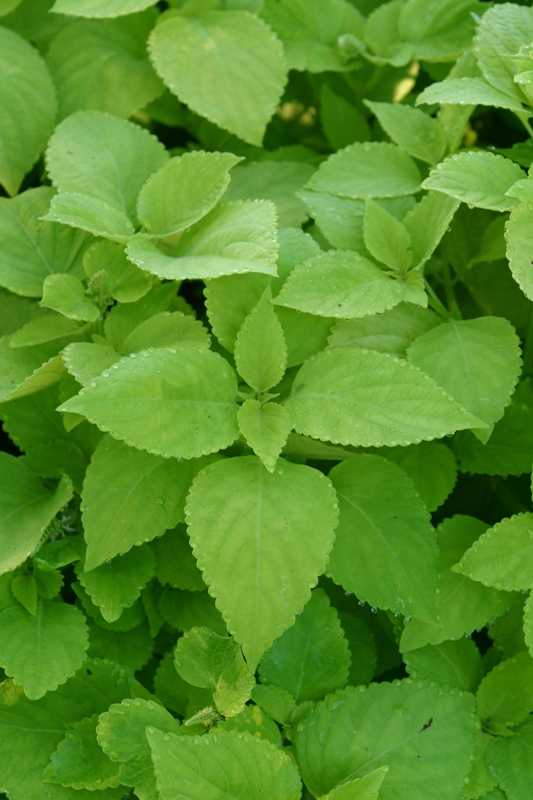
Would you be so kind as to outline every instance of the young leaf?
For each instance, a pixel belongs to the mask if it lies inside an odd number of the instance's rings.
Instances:
[[[427,645],[419,649],[408,652],[404,657],[406,668],[411,678],[433,681],[441,685],[447,685],[468,692],[475,692],[483,675],[483,666],[482,659],[476,644],[470,639],[462,638],[456,641],[444,641],[437,645]]]
[[[447,230],[451,220],[460,204],[459,201],[440,192],[429,191],[404,217],[403,223],[410,236],[412,255],[412,264],[414,268],[420,269],[428,260],[435,250]]]
[[[212,691],[214,700],[219,713],[226,717],[232,717],[241,712],[249,699],[255,682],[253,675],[242,656],[241,649],[232,638],[220,636],[207,628],[192,628],[180,638],[174,654],[176,670],[187,683]]]
[[[236,338],[234,352],[236,367],[239,373],[254,391],[262,393],[279,383],[285,372],[287,354],[283,331],[271,302],[271,289],[266,289],[258,303],[245,320]]]
[[[423,439],[440,438],[459,429],[484,427],[482,423],[449,397],[431,378],[406,362],[385,354],[353,348],[337,348],[313,356],[300,370],[294,380],[291,395],[286,402],[297,432],[337,444],[363,446],[394,446],[401,444],[419,443]]]
[[[89,386],[93,380],[120,360],[120,356],[112,347],[86,342],[79,342],[68,345],[62,352],[62,358],[69,373],[83,386]]]
[[[194,480],[188,499],[186,513],[193,550],[210,590],[215,597],[232,634],[242,646],[248,663],[255,668],[265,650],[290,625],[309,597],[310,590],[325,567],[337,520],[335,496],[329,481],[321,479],[322,474],[307,467],[279,460],[275,474],[268,474],[258,458],[250,456],[225,460],[211,465]],[[297,497],[305,498],[304,502],[296,502]]]
[[[41,302],[42,306],[56,311],[71,319],[94,322],[100,315],[100,309],[86,297],[83,285],[79,279],[71,275],[65,274],[48,275],[43,284],[43,297]]]
[[[238,411],[238,421],[239,429],[254,452],[261,460],[270,473],[274,472],[277,460],[290,432],[292,426],[290,418],[284,407],[275,403],[262,404],[256,400],[247,400]]]
[[[518,800],[522,797],[527,797],[533,790],[533,781],[531,769],[531,750],[533,746],[533,719],[531,716],[513,731],[514,736],[498,736],[491,739],[485,754],[485,760],[491,773],[498,782],[499,786],[506,792],[506,797],[510,800]]]
[[[528,652],[524,651],[498,664],[482,681],[476,694],[478,714],[484,723],[485,729],[495,734],[501,733],[505,736],[508,732],[508,726],[513,726],[523,721],[533,710],[533,661]]]
[[[326,593],[321,589],[316,589],[312,594],[301,615],[297,617],[295,622],[271,647],[264,655],[259,666],[259,676],[263,684],[276,686],[288,692],[298,704],[305,701],[321,699],[327,694],[346,685],[350,661],[350,653],[335,609],[331,608]]]
[[[498,155],[481,151],[454,154],[436,167],[423,183],[422,188],[438,191],[473,206],[501,211],[511,210],[519,203],[516,199],[508,196],[507,192],[515,182],[524,177],[522,169],[515,163]]]
[[[410,249],[411,243],[409,233],[402,223],[370,199],[367,199],[364,220],[364,236],[365,244],[372,256],[392,270],[403,273],[411,266],[412,256]]]
[[[398,103],[389,103],[373,102],[366,100],[365,104],[377,118],[380,124],[393,141],[413,157],[426,162],[434,166],[440,162],[446,150],[447,144],[445,132],[438,120],[434,119],[427,114],[409,106]]]
[[[235,374],[229,364],[219,354],[191,349],[163,349],[134,354],[123,359],[81,391],[79,395],[62,404],[58,410],[83,414],[92,422],[129,445],[163,457],[194,458],[228,447],[237,437],[236,403],[237,385]]]
[[[286,80],[286,71],[281,42],[261,19],[243,11],[208,11],[195,17],[177,16],[169,18],[155,28],[149,39],[149,51],[156,70],[174,94],[194,111],[251,144],[261,145],[266,126],[282,93]],[[207,46],[213,58],[205,60],[204,52]]]
[[[150,275],[134,266],[126,257],[123,247],[119,244],[110,241],[102,240],[90,247],[84,256],[83,263],[84,271],[89,279],[103,270],[105,275],[102,287],[102,292],[107,292],[120,303],[132,303],[145,296],[152,286],[153,280]]]
[[[65,603],[48,600],[38,600],[35,616],[20,605],[13,606],[0,612],[0,664],[6,672],[18,685],[22,685],[28,698],[36,700],[42,697],[47,691],[54,690],[76,672],[85,660],[88,643],[88,634],[84,616],[74,607]]]
[[[163,734],[150,726],[147,731],[161,800],[169,800],[182,794],[193,800],[205,800],[207,791],[214,800],[221,800],[225,795],[236,798],[255,797],[262,793],[274,800],[298,800],[301,794],[301,784],[297,769],[290,757],[269,742],[246,733],[240,734],[234,731],[218,732],[199,738],[178,737],[172,734]],[[249,765],[243,770],[243,764]]]
[[[11,197],[17,193],[24,177],[40,156],[52,131],[57,107],[55,88],[46,65],[36,49],[15,32],[3,27],[0,30],[0,102],[3,112],[0,122],[0,137],[2,141],[2,151],[0,157],[0,183]]]
[[[74,16],[103,18],[112,17],[117,17],[137,12],[154,5],[154,0],[55,0],[52,11],[59,14],[66,14]]]
[[[155,556],[155,573],[161,584],[168,584],[174,588],[191,591],[204,591],[206,587],[201,573],[193,556],[185,526],[179,523],[175,528],[166,532],[163,536],[155,538],[151,546]]]
[[[375,455],[358,455],[333,468],[330,475],[338,496],[340,509],[339,524],[327,571],[328,576],[343,587],[371,605],[428,621],[433,620],[437,609],[438,554],[435,534],[430,524],[429,515],[410,478],[395,464]]]
[[[383,766],[369,773],[363,777],[355,779],[339,785],[325,796],[325,800],[378,800],[378,796],[379,790],[389,770],[389,766]]]
[[[387,458],[395,462],[403,469],[412,480],[429,512],[435,511],[444,501],[452,491],[457,479],[457,465],[453,454],[448,447],[440,443],[432,442],[423,442],[411,446],[386,449],[380,453]]]

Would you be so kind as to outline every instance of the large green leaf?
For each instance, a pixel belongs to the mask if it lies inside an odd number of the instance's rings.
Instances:
[[[330,605],[327,595],[322,589],[316,589],[312,594],[301,615],[297,617],[295,623],[270,647],[261,660],[259,667],[260,680],[264,684],[278,687],[288,692],[298,704],[304,701],[322,699],[326,694],[342,687],[346,684],[350,662],[350,654],[337,613]]]
[[[459,429],[484,427],[479,420],[454,401],[428,376],[406,362],[382,353],[352,348],[331,349],[312,357],[300,370],[294,380],[292,392],[286,406],[293,419],[297,432],[336,443],[363,446],[394,446],[442,437]]]
[[[378,767],[388,765],[390,769],[379,791],[379,800],[395,800],[406,797],[416,800],[447,800],[458,795],[471,765],[470,756],[474,746],[475,723],[473,698],[467,694],[408,679],[402,682],[374,684],[370,687],[348,688],[331,695],[312,709],[297,726],[293,739],[297,759],[303,779],[313,794],[318,797],[351,780],[362,777]]]
[[[56,0],[52,10],[57,13],[83,17],[94,17],[98,18],[115,17],[126,15],[145,9],[150,6],[155,5],[154,0]]]
[[[42,58],[32,46],[15,32],[1,26],[0,31],[0,102],[3,111],[0,123],[0,138],[2,142],[0,157],[0,183],[10,196],[16,194],[24,177],[40,156],[53,129],[57,106],[55,89],[49,72]]]
[[[531,300],[533,299],[533,238],[531,234],[531,227],[533,219],[533,207],[531,203],[521,203],[512,213],[510,218],[506,224],[507,256],[512,275],[526,296]]]
[[[483,666],[482,659],[476,644],[472,639],[462,638],[455,641],[445,641],[435,645],[427,645],[419,649],[408,652],[403,658],[410,677],[434,681],[441,685],[447,685],[468,692],[475,692],[483,674]]]
[[[291,429],[291,422],[290,417],[284,407],[276,403],[261,404],[260,401],[250,399],[245,401],[238,412],[238,420],[239,428],[247,443],[261,460],[269,472],[274,472],[277,460],[286,442]]]
[[[415,158],[422,160],[434,166],[440,161],[446,150],[447,143],[444,129],[437,120],[422,112],[409,106],[398,103],[385,103],[366,101],[365,103],[376,116],[380,124],[394,142]]]
[[[486,675],[481,683],[477,692],[477,708],[479,716],[484,722],[485,729],[494,734],[503,733],[505,736],[508,732],[508,726],[512,727],[527,718],[533,709],[533,660],[528,651],[524,651],[502,662]]]
[[[236,367],[241,376],[255,392],[262,393],[278,384],[285,372],[287,357],[287,353],[283,330],[271,302],[271,293],[270,288],[266,289],[258,303],[246,318],[236,338],[234,354]]]
[[[521,800],[531,795],[533,788],[533,761],[531,753],[533,748],[533,718],[531,716],[516,729],[513,736],[499,736],[492,739],[487,748],[485,759],[491,773],[505,792],[508,800]]]
[[[275,473],[269,474],[257,457],[251,456],[221,461],[208,467],[193,482],[186,509],[187,521],[195,557],[231,633],[242,646],[248,663],[255,668],[265,650],[292,624],[294,617],[303,607],[326,564],[337,520],[337,506],[330,482],[319,472],[307,467],[279,460]]]
[[[99,427],[130,445],[164,457],[195,458],[228,447],[238,436],[236,399],[237,385],[235,374],[226,360],[212,351],[162,349],[147,351],[124,358],[96,379],[78,395],[60,406],[60,410],[82,414]]]
[[[380,608],[430,621],[434,619],[437,609],[438,554],[435,535],[430,524],[430,517],[411,480],[396,464],[374,455],[357,455],[332,469],[330,476],[339,498],[340,514],[336,537],[326,573],[347,591],[355,593],[360,599]]]
[[[167,19],[155,28],[149,40],[149,51],[156,69],[173,93],[194,111],[252,144],[260,145],[268,122],[281,95],[286,79],[286,70],[281,42],[262,20],[244,11],[208,11],[195,17],[177,16]],[[205,58],[206,47],[212,57]]]
[[[3,573],[14,569],[26,559],[37,546],[47,526],[61,508],[67,504],[72,496],[72,487],[68,479],[63,478],[55,490],[45,487],[32,470],[26,464],[24,459],[14,457],[2,451],[0,455],[0,483],[2,487],[2,495],[0,503],[0,572]]]
[[[151,727],[147,731],[161,800],[170,800],[181,795],[189,800],[248,800],[261,794],[274,800],[297,800],[301,795],[301,784],[297,769],[290,757],[279,748],[267,741],[246,733],[240,734],[232,731],[215,732],[208,736],[191,738],[165,734]]]

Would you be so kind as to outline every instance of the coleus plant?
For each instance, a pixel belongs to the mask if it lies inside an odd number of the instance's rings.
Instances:
[[[274,800],[525,800],[533,796],[533,520],[529,482],[533,458],[533,180],[527,172],[533,161],[533,9],[520,5],[447,0],[169,0],[0,0],[0,185],[0,415],[7,435],[0,461],[0,789],[12,800],[270,798]]]

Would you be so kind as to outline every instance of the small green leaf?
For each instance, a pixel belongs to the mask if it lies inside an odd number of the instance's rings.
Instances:
[[[246,732],[266,740],[278,747],[282,747],[282,736],[279,728],[271,717],[270,717],[257,705],[251,704],[246,706],[240,714],[228,718],[217,723],[217,730],[222,731],[235,731],[241,733]]]
[[[525,110],[520,100],[510,97],[508,93],[500,90],[491,85],[481,77],[464,77],[453,79],[448,79],[431,85],[422,91],[416,101],[416,105],[439,103],[443,105],[451,104],[458,105],[472,105],[493,106],[520,112]]]
[[[79,342],[68,345],[61,354],[67,370],[82,386],[90,386],[93,380],[120,360],[120,355],[110,346],[85,342]]]
[[[286,725],[290,725],[290,718],[296,707],[295,699],[285,690],[277,686],[262,684],[256,684],[252,691],[252,698],[255,703],[271,717],[281,724]]]
[[[364,235],[365,245],[373,257],[392,270],[403,273],[411,266],[412,259],[410,235],[404,225],[398,220],[379,206],[372,199],[367,199],[364,220]]]
[[[427,508],[431,512],[435,511],[444,501],[452,491],[457,479],[457,465],[453,454],[448,447],[440,443],[432,442],[422,442],[415,445],[393,448],[380,451],[382,455],[398,464],[412,480]]]
[[[269,472],[273,473],[279,456],[285,444],[292,426],[290,418],[284,407],[275,403],[267,403],[263,405],[258,400],[247,400],[238,411],[238,419],[239,429],[254,452],[261,460]]]
[[[20,573],[12,578],[10,589],[14,598],[19,601],[28,612],[35,616],[37,607],[37,584],[33,573]]]
[[[533,267],[531,254],[533,246],[531,231],[531,225],[533,218],[533,204],[524,202],[514,209],[506,225],[507,256],[512,275],[528,299],[533,300]]]
[[[447,144],[445,132],[439,122],[423,112],[406,105],[398,103],[389,103],[373,102],[366,100],[365,104],[377,118],[380,124],[393,141],[410,155],[434,166],[441,160],[446,150]]]
[[[183,632],[187,631],[195,627],[206,627],[222,636],[227,636],[228,632],[224,621],[211,596],[205,591],[186,591],[164,587],[158,605],[158,610],[165,621],[173,627]]]
[[[54,599],[61,589],[64,584],[63,576],[59,570],[53,568],[45,561],[40,558],[33,558],[34,574],[38,596],[44,599]]]
[[[298,195],[306,205],[317,226],[332,246],[339,249],[360,251],[364,247],[363,228],[363,220],[365,208],[365,204],[363,200],[337,196],[325,191],[312,191],[305,189],[300,191]]]
[[[460,204],[459,200],[437,191],[430,191],[404,217],[403,223],[410,235],[413,267],[419,269],[426,263],[437,247],[446,232],[455,213]]]
[[[202,574],[198,568],[190,546],[189,539],[184,525],[179,524],[174,528],[166,532],[163,536],[155,538],[151,544],[155,555],[156,565],[155,569],[158,580],[163,584],[168,584],[174,588],[191,591],[204,591],[206,587]]]
[[[271,289],[266,289],[258,303],[246,318],[236,338],[235,345],[235,361],[238,372],[255,392],[262,393],[279,383],[285,372],[287,356],[287,352],[282,328],[271,302]]]
[[[389,770],[389,766],[383,766],[369,773],[362,778],[358,778],[338,786],[325,796],[324,800],[378,800],[378,795],[381,785],[386,777]]]
[[[40,219],[49,222],[55,222],[81,229],[97,236],[101,236],[117,242],[125,243],[134,233],[133,225],[123,212],[102,200],[88,195],[74,192],[62,192],[52,198],[48,214]]]
[[[462,638],[455,641],[444,641],[436,645],[427,645],[419,649],[410,651],[403,657],[408,673],[412,678],[433,681],[441,685],[454,687],[467,692],[475,692],[483,675],[483,665],[481,656],[475,643],[472,639]]]
[[[97,18],[117,17],[134,13],[142,10],[154,5],[154,0],[56,0],[54,5],[51,11],[60,14],[66,14],[74,16]]]
[[[528,717],[533,708],[533,661],[528,652],[524,651],[498,664],[482,681],[477,692],[477,708],[480,718],[484,721],[485,727],[490,733],[507,733],[507,727],[516,725]]]
[[[152,286],[153,281],[152,277],[132,264],[126,257],[123,247],[119,244],[110,241],[102,240],[93,245],[85,255],[83,261],[83,265],[86,275],[90,280],[97,273],[105,270],[105,276],[102,287],[102,291],[107,292],[120,303],[131,303],[137,301],[147,293]]]
[[[509,800],[518,800],[529,795],[533,789],[533,784],[531,768],[531,749],[533,745],[533,719],[530,717],[516,729],[513,736],[502,736],[492,737],[485,754],[485,760],[489,770]]]
[[[71,319],[94,322],[100,315],[100,309],[86,297],[84,286],[78,278],[67,274],[57,274],[46,277],[43,286],[43,297],[41,302],[42,306],[56,311]]]

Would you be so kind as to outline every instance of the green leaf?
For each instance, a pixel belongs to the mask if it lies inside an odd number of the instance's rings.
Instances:
[[[409,0],[401,9],[399,17],[399,31],[402,38],[412,44],[414,57],[430,61],[454,61],[470,44],[475,28],[474,14],[481,15],[484,11],[484,6],[474,0]]]
[[[455,402],[428,376],[406,362],[385,354],[352,348],[337,348],[313,356],[300,370],[294,380],[291,396],[285,403],[298,432],[337,444],[363,446],[388,446],[405,445],[444,436],[458,429],[483,427],[480,421]]]
[[[151,176],[141,190],[137,203],[137,211],[140,222],[152,236],[159,237],[171,236],[188,228],[207,214],[216,204],[224,192],[230,181],[229,170],[242,159],[230,153],[211,153],[200,151],[194,151],[172,159]]]
[[[243,659],[240,647],[232,638],[220,636],[207,628],[193,628],[180,638],[174,654],[176,670],[186,682],[200,688],[208,689],[213,692],[213,698],[220,714],[226,717],[232,717],[242,712],[255,684],[253,674]]]
[[[410,651],[403,657],[408,673],[412,678],[433,681],[439,684],[454,687],[467,692],[475,692],[483,675],[483,665],[481,656],[476,645],[471,639],[462,638],[456,641],[444,641],[436,645],[427,645],[419,649]]]
[[[504,408],[508,405],[521,371],[520,343],[514,329],[506,319],[495,317],[483,317],[473,320],[450,320],[416,339],[407,351],[409,360],[429,375],[472,414],[491,426],[503,416]],[[492,427],[479,431],[479,440],[486,442],[492,431]]]
[[[360,618],[344,611],[339,611],[339,617],[344,635],[348,642],[351,656],[351,662],[347,684],[355,686],[370,683],[376,674],[377,656],[376,643],[374,637],[366,623]]]
[[[152,701],[137,698],[133,700],[125,699],[119,704],[112,705],[109,711],[100,715],[97,730],[98,743],[105,753],[112,761],[120,763],[120,780],[123,785],[135,787],[135,792],[141,800],[150,800],[158,797],[150,748],[146,735],[146,726],[154,726],[164,734],[180,732],[180,724],[166,710]]]
[[[79,331],[80,326],[75,322],[57,314],[52,314],[46,313],[41,316],[28,322],[13,335],[10,340],[10,347],[26,347],[41,344],[75,334]]]
[[[0,260],[0,283],[11,291],[31,297],[41,297],[44,278],[53,273],[67,273],[79,278],[83,276],[82,259],[85,252],[91,243],[91,237],[80,231],[48,222],[41,221],[40,217],[46,213],[53,194],[52,188],[43,186],[36,189],[30,189],[11,199],[0,198],[0,235],[2,239],[2,254]]]
[[[24,561],[37,546],[47,526],[61,508],[67,504],[72,496],[72,487],[68,478],[62,478],[55,491],[45,487],[21,458],[16,458],[4,452],[0,454],[1,483],[3,490],[0,506],[0,572],[3,573],[14,569]]]
[[[520,100],[510,97],[508,93],[496,88],[480,77],[461,77],[463,78],[448,79],[433,84],[420,93],[416,101],[416,105],[439,103],[443,105],[451,104],[456,105],[472,105],[493,106],[520,112],[525,110]]]
[[[76,605],[81,609],[101,628],[105,631],[110,631],[127,632],[143,624],[146,619],[142,603],[138,602],[135,603],[127,609],[123,609],[120,618],[112,622],[108,622],[104,617],[100,608],[92,602],[91,598],[80,583],[76,582],[72,583],[73,590],[81,602]],[[78,563],[76,566],[76,574],[80,576],[82,569]]]
[[[239,428],[247,443],[261,460],[269,472],[273,473],[279,456],[285,444],[292,426],[290,418],[284,407],[275,403],[267,403],[263,405],[258,400],[247,400],[238,411],[238,420]]]
[[[453,454],[445,445],[434,442],[421,442],[420,444],[407,447],[399,447],[382,451],[382,455],[398,464],[412,480],[429,512],[435,511],[444,501],[452,491],[457,479],[457,465]]]
[[[358,778],[338,786],[325,796],[325,800],[378,800],[378,793],[382,783],[386,776],[389,770],[389,766],[383,766],[369,773],[362,778]]]
[[[71,192],[63,192],[53,197],[47,216],[40,219],[50,222],[55,222],[81,229],[97,236],[108,238],[113,241],[125,243],[134,233],[133,225],[123,212],[116,209],[104,201],[86,194]]]
[[[175,280],[192,279],[209,279],[237,273],[256,272],[277,276],[275,263],[277,255],[276,222],[274,207],[270,201],[241,201],[233,203],[220,204],[181,237],[171,256],[167,255],[157,248],[146,234],[138,234],[128,243],[126,252],[129,259],[142,269],[165,279]]]
[[[396,0],[392,0],[376,8],[370,14],[365,27],[365,42],[373,55],[368,54],[368,59],[380,66],[389,64],[395,67],[401,67],[407,65],[413,58],[413,47],[401,39],[399,28],[399,16],[405,4]]]
[[[320,254],[308,260],[293,270],[274,301],[276,305],[281,305],[325,317],[356,318],[380,313],[389,310],[403,299],[403,292],[400,284],[389,277],[376,265],[356,252],[348,251],[337,251]]]
[[[303,779],[313,795],[318,797],[351,780],[363,776],[377,767],[389,765],[390,769],[379,793],[380,800],[391,800],[407,796],[415,800],[449,800],[461,791],[464,778],[471,766],[470,755],[474,745],[475,721],[473,713],[473,697],[408,679],[402,682],[374,684],[367,689],[349,687],[330,696],[315,706],[298,725],[294,734],[295,753]],[[353,733],[356,728],[359,746],[353,747]]]
[[[247,732],[257,737],[263,738],[278,747],[282,746],[282,736],[278,726],[258,705],[252,704],[246,706],[240,714],[228,718],[217,723],[217,731],[235,731],[241,733]]]
[[[19,601],[28,612],[35,616],[37,607],[37,584],[34,575],[30,573],[20,573],[12,578],[10,589],[14,598]]]
[[[45,63],[36,50],[17,33],[2,27],[0,31],[0,76],[0,104],[4,112],[0,124],[0,137],[2,141],[2,151],[0,157],[0,183],[11,197],[17,193],[24,177],[40,156],[53,129],[57,105],[54,84]]]
[[[513,736],[498,736],[492,739],[487,748],[485,760],[491,773],[497,781],[499,785],[506,793],[506,797],[510,800],[518,800],[531,794],[533,787],[533,774],[531,770],[531,750],[533,746],[533,718],[531,716],[516,729]]]
[[[285,372],[287,352],[282,328],[271,302],[271,289],[266,289],[258,303],[246,318],[236,338],[234,352],[236,367],[239,373],[253,390],[259,393],[263,393],[279,383]]]
[[[350,59],[344,58],[341,43],[343,37],[355,40],[363,39],[364,21],[358,10],[343,0],[266,0],[262,13],[263,18],[270,24],[282,40],[290,69],[307,70],[312,73],[327,71],[343,71],[353,69]]]
[[[123,247],[119,244],[110,241],[102,240],[93,245],[85,255],[83,260],[83,264],[86,275],[90,279],[103,270],[105,274],[102,287],[102,292],[107,292],[120,303],[132,303],[145,296],[152,286],[153,279],[150,275],[134,266],[126,257]]]
[[[211,596],[206,591],[186,591],[164,587],[158,605],[158,609],[164,620],[173,627],[183,632],[187,631],[195,627],[206,627],[223,636],[227,636],[228,632],[224,621]]]
[[[208,736],[191,738],[165,734],[151,727],[147,731],[161,800],[169,800],[181,794],[191,800],[204,800],[208,796],[214,800],[245,800],[263,793],[273,800],[298,800],[301,794],[301,784],[297,769],[288,755],[271,743],[247,733],[227,732],[216,732]]]
[[[508,726],[513,726],[523,721],[533,710],[533,661],[528,652],[524,651],[498,664],[482,681],[477,692],[477,708],[480,718],[484,721],[485,727],[490,733],[508,733]]]
[[[102,658],[107,657],[122,664],[133,672],[140,670],[151,658],[155,645],[147,622],[127,631],[119,631],[111,629],[104,629],[92,619],[88,619],[90,645],[88,653],[93,658]]]
[[[156,575],[161,584],[168,584],[174,588],[191,591],[202,591],[206,589],[201,572],[197,567],[190,545],[188,536],[184,525],[178,523],[178,526],[168,531],[161,537],[156,537],[152,543],[156,564]]]
[[[439,560],[438,603],[437,617],[435,622],[429,623],[414,619],[405,626],[401,639],[400,648],[403,653],[423,647],[427,644],[437,645],[446,640],[456,640],[494,620],[508,609],[513,601],[514,596],[483,587],[463,575],[457,575],[452,569],[461,555],[486,528],[486,524],[472,517],[461,515],[457,515],[441,523],[437,530],[437,534],[440,556]]]
[[[55,274],[46,277],[43,286],[43,297],[41,302],[42,306],[56,311],[71,319],[94,322],[100,315],[100,309],[86,297],[84,286],[78,278],[67,274]]]
[[[58,410],[83,414],[92,422],[129,445],[163,457],[196,458],[229,446],[238,435],[236,415],[236,377],[230,365],[219,354],[190,349],[146,351],[124,358],[75,397],[62,404]]]
[[[119,786],[119,766],[111,761],[102,751],[97,741],[96,734],[96,727],[98,723],[98,713],[86,718],[75,724],[51,755],[49,763],[45,769],[42,778],[45,783],[58,783],[64,786],[76,789],[84,789],[93,790]]]
[[[532,595],[530,594],[524,605],[523,623],[524,637],[525,644],[529,649],[529,653],[533,659],[533,604]]]
[[[341,149],[357,141],[365,141],[371,139],[370,128],[364,115],[343,96],[335,93],[328,83],[324,82],[321,87],[320,96],[320,116],[322,127],[328,141],[334,150]]]
[[[56,13],[84,17],[94,17],[98,18],[117,17],[137,12],[155,4],[153,0],[55,0],[55,4],[51,10]]]
[[[514,515],[498,523],[481,536],[462,557],[455,571],[465,574],[474,581],[479,581],[485,586],[489,586],[509,592],[515,590],[527,590],[533,586],[533,513],[527,512]]]
[[[64,365],[61,358],[57,353],[65,343],[65,339],[57,340],[39,345],[21,348],[10,348],[10,337],[3,337],[0,341],[0,400],[3,402],[40,391],[57,382],[64,376]]]
[[[314,191],[302,190],[298,194],[308,208],[318,227],[333,247],[346,250],[360,250],[364,247],[363,230],[363,220],[365,208],[364,200],[340,197],[325,191]]]
[[[425,113],[409,106],[398,103],[390,103],[372,102],[368,100],[364,102],[377,118],[380,124],[392,140],[411,156],[435,166],[443,157],[447,147],[445,131],[437,120]]]
[[[89,571],[120,553],[126,553],[132,548],[163,534],[166,529],[174,527],[183,517],[183,508],[186,494],[195,472],[193,463],[180,464],[174,459],[164,459],[152,454],[134,449],[108,436],[102,438],[88,468],[82,494],[83,523],[88,547],[85,565],[85,569]]]
[[[22,685],[28,698],[36,700],[43,696],[47,691],[54,690],[76,672],[85,660],[88,643],[87,629],[83,615],[74,607],[65,603],[39,599],[35,615],[30,614],[26,609],[19,605],[13,606],[0,612],[0,664],[18,685]]]
[[[186,513],[194,554],[231,633],[242,646],[248,663],[255,668],[265,650],[289,626],[310,596],[310,589],[324,569],[332,542],[337,514],[335,496],[330,483],[318,472],[307,467],[280,460],[275,474],[268,474],[258,458],[251,456],[225,460],[212,465],[195,479],[188,498]],[[297,504],[296,497],[306,498],[304,502]]]
[[[409,233],[402,223],[369,198],[366,202],[366,209],[364,219],[364,236],[365,244],[372,256],[392,270],[403,273],[411,266],[412,256],[410,249],[411,243]]]
[[[191,316],[178,311],[171,313],[167,311],[155,315],[139,325],[125,340],[123,347],[126,355],[151,348],[192,348],[204,351],[209,350],[210,340],[207,329],[198,321]]]
[[[500,211],[512,210],[518,203],[516,199],[508,196],[507,192],[516,181],[524,177],[522,169],[510,160],[488,152],[475,151],[459,153],[448,158],[434,169],[423,183],[422,188],[438,191],[473,206]]]
[[[472,769],[467,777],[468,781],[461,796],[461,800],[472,800],[482,797],[486,800],[506,800],[502,792],[497,789],[492,789],[496,784],[494,777],[490,774],[485,759],[485,753],[489,744],[493,737],[483,731],[479,731],[477,735],[477,743],[473,755]]]
[[[149,39],[149,51],[156,70],[174,94],[194,111],[251,144],[261,145],[266,126],[282,93],[286,80],[286,70],[281,42],[261,19],[242,11],[208,11],[193,17],[177,16],[169,18],[155,28]],[[206,46],[212,57],[206,60],[204,55]]]
[[[79,342],[68,345],[62,352],[62,358],[69,373],[83,386],[89,386],[93,380],[120,360],[120,356],[112,347],[86,342]]]
[[[370,605],[426,620],[434,619],[437,607],[438,553],[429,515],[411,480],[396,464],[374,455],[357,455],[332,469],[330,476],[339,498],[340,514],[336,537],[327,570],[328,576],[345,589]]]
[[[531,255],[533,244],[531,233],[531,222],[533,218],[533,205],[525,202],[514,209],[506,225],[507,256],[512,275],[528,299],[533,300],[533,268]]]
[[[322,163],[307,185],[308,189],[318,192],[322,191],[354,199],[383,198],[412,194],[419,191],[421,178],[417,166],[411,157],[396,145],[382,142],[366,142],[352,144],[331,156]]]
[[[420,269],[429,259],[445,234],[454,215],[459,205],[459,201],[440,192],[429,191],[413,208],[405,217],[403,222],[410,236],[413,256],[413,267]]]
[[[278,722],[284,725],[290,724],[290,717],[296,708],[296,704],[293,697],[285,690],[277,686],[262,684],[256,684],[252,691],[252,698],[255,703],[271,717]]]
[[[0,323],[0,336],[13,334],[26,324],[46,315],[33,300],[15,295],[8,291],[0,288],[0,309],[2,317]]]
[[[297,617],[295,622],[267,651],[262,658],[259,667],[259,676],[263,684],[276,686],[290,693],[297,703],[321,699],[330,692],[343,687],[347,681],[350,662],[348,643],[344,637],[337,613],[330,605],[327,595],[322,589],[316,589],[312,594],[301,615]]]

